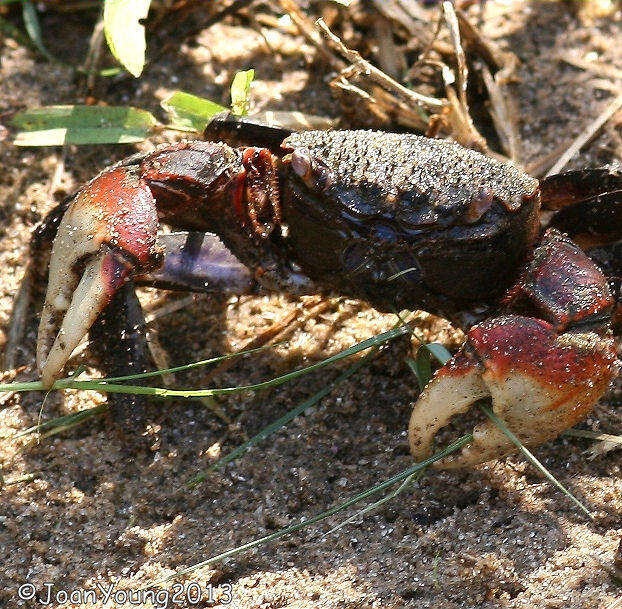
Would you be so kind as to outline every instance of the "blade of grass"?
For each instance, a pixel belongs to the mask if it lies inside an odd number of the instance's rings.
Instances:
[[[548,481],[560,490],[578,507],[591,519],[594,518],[587,508],[564,487],[544,466],[522,443],[520,440],[494,412],[486,406],[480,403],[479,406],[486,415],[506,436],[510,441],[518,447],[521,452],[545,477]]]
[[[426,469],[423,469],[413,473],[404,480],[397,489],[392,491],[380,499],[371,503],[348,518],[322,535],[323,538],[339,530],[345,526],[353,522],[357,519],[375,510],[396,497],[406,490],[414,482],[420,479],[425,475]]]
[[[441,343],[422,343],[417,351],[416,361],[411,357],[406,358],[406,362],[409,367],[416,377],[418,382],[420,391],[424,389],[432,377],[431,357],[435,357],[441,364],[445,364],[451,357],[450,353]]]
[[[44,438],[57,432],[56,429],[63,430],[74,426],[86,419],[104,413],[107,409],[107,404],[100,404],[100,405],[46,421],[21,431],[11,436],[10,439],[17,439],[35,433],[42,433]]]
[[[50,62],[56,62],[55,58],[51,55],[43,43],[42,38],[41,30],[37,13],[35,6],[31,0],[23,0],[22,9],[22,14],[25,28],[32,42],[38,51]]]
[[[128,375],[115,377],[106,377],[101,380],[108,382],[115,382],[148,378],[179,372],[185,371],[215,363],[219,363],[223,361],[237,358],[246,355],[266,350],[282,344],[282,342],[278,342],[273,344],[269,344],[228,354],[194,362],[180,366],[132,375]]]
[[[176,91],[160,102],[162,107],[169,115],[170,126],[179,129],[191,131],[202,132],[214,115],[227,110],[225,107],[203,98],[181,91]]]
[[[368,362],[372,355],[376,352],[377,348],[340,375],[331,383],[269,425],[265,427],[254,436],[247,441],[240,445],[206,469],[189,480],[187,484],[192,488],[205,480],[208,474],[216,469],[224,466],[239,457],[250,448],[281,428],[309,408],[318,402],[327,395],[339,384],[347,379],[355,373],[364,365]]]
[[[128,143],[145,140],[156,126],[157,121],[151,113],[134,107],[123,106],[55,105],[29,109],[15,114],[11,120],[12,126],[19,130],[13,143],[20,146],[47,146],[51,145],[76,144]]]
[[[565,431],[562,435],[569,437],[576,437],[597,440],[595,441],[610,442],[616,444],[622,445],[622,436],[580,429],[571,429]]]
[[[409,333],[411,329],[407,327],[400,327],[374,336],[330,357],[315,363],[307,367],[259,383],[243,386],[196,390],[176,390],[161,388],[107,383],[105,379],[97,379],[81,381],[75,381],[70,378],[60,380],[55,382],[51,389],[79,389],[96,391],[102,393],[121,393],[147,395],[162,398],[176,398],[191,399],[202,397],[235,393],[250,390],[257,390],[280,385],[312,371],[323,367],[362,351]],[[48,390],[38,381],[0,384],[0,392],[7,391],[21,392],[26,391],[44,391]]]
[[[202,568],[238,554],[247,550],[263,545],[316,523],[344,510],[356,503],[386,489],[416,473],[426,468],[433,463],[459,450],[468,443],[472,441],[472,434],[467,434],[427,459],[412,466],[340,504],[322,512],[308,519],[219,554],[182,570],[150,585],[150,588],[175,579],[180,576],[192,573]]]

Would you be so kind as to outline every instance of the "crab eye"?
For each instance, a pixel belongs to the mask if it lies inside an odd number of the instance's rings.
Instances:
[[[493,194],[491,190],[483,188],[481,188],[476,196],[472,198],[463,216],[464,223],[473,224],[480,220],[483,215],[489,210],[493,202]]]
[[[311,178],[312,168],[310,153],[307,149],[295,149],[291,155],[291,165],[294,172],[305,181],[309,180]]]

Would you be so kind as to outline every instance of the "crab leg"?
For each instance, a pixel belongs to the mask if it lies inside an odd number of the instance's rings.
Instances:
[[[585,417],[605,391],[617,372],[616,352],[607,321],[613,302],[606,279],[593,262],[572,243],[554,230],[548,230],[534,253],[534,257],[517,285],[507,295],[506,302],[507,310],[528,315],[510,314],[488,320],[471,328],[461,351],[437,372],[414,406],[409,427],[411,451],[418,460],[430,455],[434,435],[456,415],[465,412],[479,399],[490,398],[495,412],[528,446],[553,438]],[[513,450],[513,445],[493,423],[487,422],[474,428],[474,441],[458,455],[439,462],[438,467],[461,467],[486,461]]]
[[[135,280],[137,284],[164,289],[197,292],[241,295],[250,293],[256,287],[252,272],[237,259],[215,234],[192,231],[163,234],[157,236],[157,248],[163,256],[162,266],[146,274],[137,276]]]
[[[541,183],[542,203],[544,208],[555,212],[549,221],[548,226],[554,227],[569,235],[597,264],[609,279],[612,293],[617,304],[613,314],[613,328],[617,335],[622,331],[622,171],[618,168],[606,167],[570,171],[548,177]]]
[[[253,263],[252,256],[241,263],[229,252],[227,239],[243,252],[250,250],[249,243],[266,239],[280,219],[277,175],[271,153],[265,149],[248,148],[241,152],[221,143],[183,142],[175,145],[161,147],[146,155],[136,155],[103,172],[84,187],[71,202],[59,225],[50,260],[48,287],[38,335],[37,361],[43,383],[49,387],[60,374],[72,351],[125,282],[131,279],[156,285],[198,291],[247,292],[254,287],[254,279],[244,264]],[[226,244],[213,235],[165,236],[158,241],[157,232],[160,220],[176,227],[219,232]]]
[[[114,296],[108,306],[104,309],[90,329],[89,338],[97,348],[99,359],[106,368],[106,373],[112,376],[119,376],[147,372],[151,366],[145,323],[142,308],[135,293],[134,283],[130,280],[124,284]],[[134,430],[144,427],[145,417],[146,396],[130,394],[112,394],[108,399],[109,410],[116,427],[124,438],[126,433],[135,437]],[[142,384],[142,380],[138,379],[133,383]]]

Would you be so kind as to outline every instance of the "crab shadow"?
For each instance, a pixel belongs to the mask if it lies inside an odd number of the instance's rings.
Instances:
[[[317,372],[281,387],[226,398],[219,405],[235,422],[228,426],[200,402],[153,403],[152,414],[159,408],[157,444],[149,450],[131,448],[116,439],[108,422],[101,418],[35,445],[22,454],[25,470],[33,469],[46,486],[23,491],[33,506],[24,515],[18,490],[6,496],[1,511],[10,518],[18,515],[29,531],[29,545],[47,549],[36,554],[52,570],[52,548],[72,548],[61,577],[55,582],[60,589],[87,588],[95,574],[79,565],[106,564],[107,573],[131,577],[156,559],[164,569],[180,569],[300,521],[351,497],[411,465],[404,431],[414,390],[412,375],[403,363],[409,344],[398,340],[364,371],[335,388],[328,397],[222,470],[210,472],[202,484],[191,488],[185,483],[219,457],[336,378],[343,367]],[[276,576],[328,581],[346,571],[384,600],[410,606],[442,600],[461,606],[503,607],[502,598],[518,598],[526,589],[526,580],[574,542],[566,533],[568,527],[586,525],[580,513],[518,459],[469,472],[431,472],[408,491],[364,518],[331,533],[355,508],[258,550],[236,556],[204,574],[214,586]],[[291,304],[282,298],[199,300],[175,315],[158,319],[155,328],[174,365],[187,362],[189,352],[201,359],[227,350],[230,337],[240,331],[244,320],[256,329],[263,316]],[[621,512],[591,496],[572,480],[597,476],[601,480],[615,476],[615,464],[603,457],[587,464],[578,454],[583,441],[557,441],[537,451],[541,460],[599,516],[590,529],[600,534],[620,522]],[[270,350],[243,359],[216,380],[219,385],[235,386],[268,378],[301,362],[315,359],[334,326],[346,321],[337,314],[303,351],[289,358]],[[2,547],[19,548],[18,530],[0,530]],[[176,380],[181,386],[202,387],[200,369]],[[41,404],[36,393],[26,395],[21,406],[34,416]],[[466,417],[453,431],[458,435],[471,429]],[[276,600],[265,590],[264,601]]]

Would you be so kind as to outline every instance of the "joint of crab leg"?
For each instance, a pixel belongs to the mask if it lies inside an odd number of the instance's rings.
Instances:
[[[72,202],[61,220],[50,258],[48,287],[40,325],[37,346],[37,361],[43,384],[49,387],[61,372],[73,349],[87,332],[97,316],[108,303],[113,294],[134,271],[148,270],[156,265],[159,259],[156,246],[157,218],[154,199],[147,185],[141,180],[134,167],[118,167],[100,175],[84,187]]]
[[[536,445],[553,438],[585,417],[605,391],[616,373],[617,359],[612,337],[594,332],[571,331],[558,335],[553,325],[535,318],[510,315],[489,320],[470,329],[465,349],[439,370],[414,406],[409,428],[411,449],[416,459],[425,458],[430,453],[434,434],[454,416],[467,411],[472,403],[483,397],[490,397],[494,411],[526,445]],[[502,456],[515,450],[514,444],[491,422],[487,421],[473,429],[473,442],[459,454],[438,462],[437,467],[445,468],[469,466]]]
[[[246,200],[247,212],[253,232],[262,239],[267,238],[273,230],[281,221],[281,215],[278,178],[274,160],[269,150],[260,148],[247,148],[244,152],[242,159],[243,164],[246,170]]]

